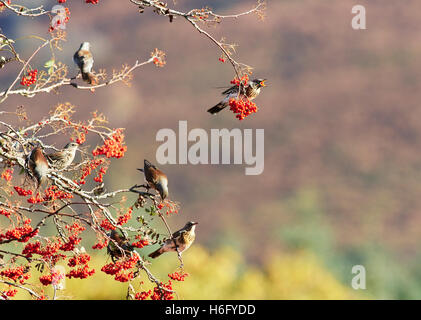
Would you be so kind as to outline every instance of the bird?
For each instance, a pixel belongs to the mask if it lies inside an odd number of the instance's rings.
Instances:
[[[121,231],[113,230],[107,235],[114,241],[109,241],[107,248],[107,253],[110,255],[113,262],[124,255],[132,251],[134,251],[134,247],[131,245],[129,241],[124,235]]]
[[[90,42],[83,42],[78,50],[74,53],[73,59],[75,63],[80,69],[82,75],[82,79],[89,84],[94,85],[98,84],[98,80],[92,72],[93,65],[94,61],[92,54],[90,50]]]
[[[77,150],[79,145],[78,144],[74,142],[70,142],[64,146],[63,150],[52,153],[46,155],[46,157],[49,162],[54,168],[58,170],[62,170],[68,167],[73,161]]]
[[[159,249],[149,254],[149,257],[154,258],[154,259],[158,257],[163,253],[168,252],[177,251],[177,247],[180,254],[186,250],[191,246],[195,239],[195,229],[198,222],[189,221],[183,228],[177,231],[172,234],[171,238],[167,239]]]
[[[206,111],[212,114],[216,114],[228,106],[230,99],[246,98],[250,101],[254,99],[260,94],[261,88],[266,86],[265,81],[268,79],[253,79],[245,86],[242,84],[233,86],[222,92],[222,94],[226,97],[213,107]],[[240,89],[240,94],[239,92]]]
[[[34,148],[28,156],[26,160],[27,166],[29,168],[30,172],[37,182],[37,190],[44,181],[49,170],[49,166],[41,148],[40,146]]]
[[[168,195],[168,180],[166,175],[154,165],[147,160],[145,158],[144,163],[144,169],[136,169],[144,173],[148,186],[158,191],[162,200],[164,200]]]

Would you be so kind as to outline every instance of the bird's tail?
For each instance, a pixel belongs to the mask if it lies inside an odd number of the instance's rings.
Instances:
[[[209,113],[214,114],[215,114],[221,111],[222,110],[228,106],[226,105],[228,104],[221,102],[219,103],[213,107],[207,110]]]
[[[91,85],[95,85],[98,84],[98,80],[96,76],[91,72],[82,72],[82,79],[86,82]]]
[[[154,259],[158,257],[165,252],[164,251],[162,248],[159,248],[159,249],[149,254],[148,256]]]

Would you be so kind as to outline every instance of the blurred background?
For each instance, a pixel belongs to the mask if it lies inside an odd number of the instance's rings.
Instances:
[[[313,0],[272,0],[267,3],[266,19],[260,22],[254,14],[235,20],[224,20],[220,25],[206,29],[218,38],[238,44],[236,59],[254,67],[254,76],[268,79],[267,86],[255,101],[261,110],[240,122],[228,110],[212,117],[205,111],[220,100],[220,86],[226,86],[233,77],[231,65],[218,61],[220,53],[216,47],[184,21],[177,19],[172,23],[148,10],[139,15],[136,7],[121,1],[101,1],[95,6],[67,0],[72,15],[67,26],[67,39],[56,59],[69,65],[71,72],[78,73],[71,58],[82,41],[90,41],[95,59],[94,69],[119,69],[123,63],[146,60],[153,49],[158,48],[166,52],[167,64],[163,69],[150,65],[135,71],[131,88],[121,83],[91,92],[67,88],[61,89],[59,94],[39,95],[33,98],[11,97],[0,107],[11,111],[23,104],[32,120],[39,122],[55,104],[68,101],[77,106],[76,119],[86,119],[92,111],[99,110],[109,118],[111,127],[124,127],[128,149],[125,158],[113,161],[106,182],[109,190],[128,187],[140,182],[143,177],[134,169],[141,166],[144,158],[156,163],[155,152],[160,143],[154,139],[159,128],[170,128],[178,132],[178,120],[188,120],[188,128],[216,128],[265,129],[265,170],[260,176],[245,176],[243,165],[161,165],[169,178],[170,198],[181,203],[180,213],[168,219],[174,230],[189,220],[199,221],[195,245],[185,255],[185,266],[190,275],[178,288],[181,299],[341,299],[346,298],[413,299],[421,297],[421,256],[419,252],[421,225],[421,128],[420,124],[421,76],[421,3],[408,0],[333,1]],[[120,299],[125,297],[125,288],[100,271],[100,266],[110,259],[101,251],[93,260],[98,273],[90,279],[67,281],[67,290],[62,294],[72,298]],[[0,27],[10,39],[32,34],[48,37],[48,17],[30,19],[3,12],[0,17]],[[176,8],[187,10],[208,5],[221,14],[247,11],[255,1],[177,0]],[[351,7],[362,3],[367,9],[367,30],[356,31],[351,28]],[[367,270],[367,290],[354,291],[351,286],[353,265],[363,265]],[[164,276],[175,268],[178,257],[170,255],[159,260],[150,268]],[[10,63],[0,71],[0,91],[5,89],[13,79],[16,71]],[[38,46],[37,40],[15,42],[25,58]],[[33,61],[40,69],[49,58],[46,52]],[[87,135],[87,144],[96,145]],[[55,1],[30,1],[47,4]]]

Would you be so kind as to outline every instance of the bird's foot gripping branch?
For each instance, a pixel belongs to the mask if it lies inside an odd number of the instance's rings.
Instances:
[[[110,275],[116,281],[128,283],[127,297],[133,299],[171,299],[177,296],[170,281],[183,281],[187,275],[184,271],[181,255],[193,242],[196,223],[192,222],[173,234],[166,219],[179,211],[179,204],[168,199],[168,180],[165,174],[147,160],[143,169],[146,185],[109,191],[104,181],[111,163],[125,156],[126,148],[123,130],[109,128],[103,114],[93,113],[90,120],[83,122],[73,120],[74,107],[69,104],[60,104],[51,111],[49,117],[32,123],[28,119],[24,109],[1,113],[0,148],[1,179],[0,190],[0,299],[9,299],[19,291],[26,292],[36,299],[55,299],[61,297],[60,284],[64,279],[84,279],[94,276],[97,271]],[[160,254],[171,251],[178,253],[181,271],[169,270],[168,281],[158,279],[151,270],[149,257],[156,258]],[[100,271],[90,266],[91,253],[97,250],[106,250],[112,259],[108,265],[105,260]],[[63,149],[49,143],[57,140],[58,136],[68,139]],[[163,234],[159,233],[150,223],[156,219],[167,231]],[[150,280],[150,290],[142,289],[143,280]],[[145,251],[150,252],[149,246],[159,245],[147,258]],[[97,241],[89,244],[89,234],[95,235]],[[134,193],[138,195],[137,199],[129,201],[127,196]],[[41,275],[34,276],[35,270],[41,271]]]

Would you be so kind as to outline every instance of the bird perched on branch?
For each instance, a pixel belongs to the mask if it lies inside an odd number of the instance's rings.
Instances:
[[[49,166],[41,148],[42,147],[35,147],[28,156],[26,160],[26,164],[28,168],[31,175],[36,179],[37,183],[37,190],[44,181],[49,170]]]
[[[172,234],[171,238],[166,240],[162,246],[157,250],[148,255],[152,258],[157,258],[162,254],[166,252],[176,251],[179,250],[180,254],[189,248],[195,239],[195,228],[198,223],[190,221],[181,229]]]
[[[136,169],[144,173],[148,186],[158,191],[160,195],[162,200],[164,200],[168,195],[168,181],[167,177],[164,173],[151,163],[147,160],[145,158],[144,163],[144,169]]]
[[[73,162],[76,152],[78,148],[78,144],[74,142],[69,142],[71,143],[66,144],[63,150],[52,153],[46,155],[46,157],[49,162],[54,168],[58,170],[62,170],[66,168]]]
[[[93,64],[94,62],[92,54],[90,50],[90,42],[83,42],[78,50],[74,53],[73,59],[75,63],[80,69],[82,75],[82,79],[89,84],[94,85],[98,84],[98,80],[92,72]]]
[[[261,88],[266,86],[265,83],[266,79],[254,79],[245,86],[241,83],[239,86],[235,85],[222,92],[222,95],[225,95],[225,98],[213,107],[207,110],[210,114],[215,114],[219,112],[228,106],[230,99],[238,99],[236,98],[242,99],[246,98],[250,101],[254,99],[260,94]]]
[[[129,241],[120,230],[112,230],[108,235],[111,239],[115,241],[116,242],[110,241],[107,247],[107,252],[111,257],[113,261],[113,262],[124,255],[134,250],[134,248],[130,243]],[[120,248],[117,247],[118,244]]]

